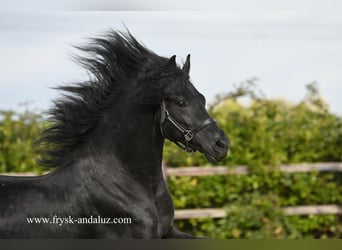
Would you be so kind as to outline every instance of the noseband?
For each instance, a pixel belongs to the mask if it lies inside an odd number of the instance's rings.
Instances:
[[[194,129],[187,129],[185,128],[178,122],[172,117],[166,108],[164,99],[161,104],[160,128],[161,134],[165,137],[163,129],[163,124],[168,121],[171,125],[183,134],[185,140],[185,144],[181,142],[175,140],[175,144],[181,148],[186,152],[191,153],[197,151],[189,145],[192,139],[194,138],[196,134],[207,126],[213,123],[217,124],[215,120],[211,118],[209,118],[203,121],[199,126]]]

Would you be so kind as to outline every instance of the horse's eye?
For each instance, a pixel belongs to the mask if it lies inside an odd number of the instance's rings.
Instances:
[[[183,107],[186,105],[185,101],[183,100],[178,100],[176,103],[178,106]]]

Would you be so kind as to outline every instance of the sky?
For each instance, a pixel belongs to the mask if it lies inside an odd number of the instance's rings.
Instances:
[[[258,86],[269,98],[280,98],[296,103],[306,95],[305,86],[313,81],[317,82],[322,95],[334,113],[342,115],[342,2],[336,1],[295,1],[289,0],[286,4],[273,4],[277,1],[209,1],[187,1],[183,5],[177,0],[161,5],[160,1],[152,0],[140,1],[135,0],[124,1],[83,1],[26,1],[19,5],[17,0],[3,3],[0,12],[0,110],[23,108],[19,104],[29,102],[31,108],[45,110],[52,106],[52,101],[59,94],[51,88],[62,84],[88,79],[85,71],[72,61],[70,55],[75,51],[71,45],[86,43],[87,38],[103,34],[110,29],[124,30],[124,23],[134,35],[149,48],[160,55],[168,57],[176,54],[179,65],[183,62],[187,54],[191,53],[191,79],[194,84],[207,98],[208,102],[214,99],[215,95],[231,91],[234,84],[256,77]]]

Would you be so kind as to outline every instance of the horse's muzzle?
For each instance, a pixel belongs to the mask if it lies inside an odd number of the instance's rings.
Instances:
[[[227,155],[229,147],[229,139],[225,137],[220,137],[222,138],[217,139],[213,145],[213,147],[212,145],[213,151],[209,153],[205,153],[206,158],[211,162],[218,162],[224,159]]]

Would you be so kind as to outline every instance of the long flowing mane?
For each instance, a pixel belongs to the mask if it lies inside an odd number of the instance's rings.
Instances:
[[[63,91],[63,97],[54,101],[54,107],[49,111],[50,116],[49,121],[51,125],[42,133],[38,143],[43,149],[43,156],[37,161],[42,165],[48,167],[57,167],[63,165],[70,154],[77,146],[82,145],[85,141],[89,132],[94,128],[99,117],[110,107],[114,105],[122,90],[127,83],[139,78],[143,71],[144,79],[151,78],[148,82],[151,83],[156,74],[155,65],[168,60],[157,55],[140,43],[129,33],[124,33],[112,31],[103,36],[91,39],[87,45],[75,47],[87,55],[75,57],[79,64],[85,68],[90,74],[90,78],[88,81],[77,83],[70,85],[57,87],[57,89]]]

